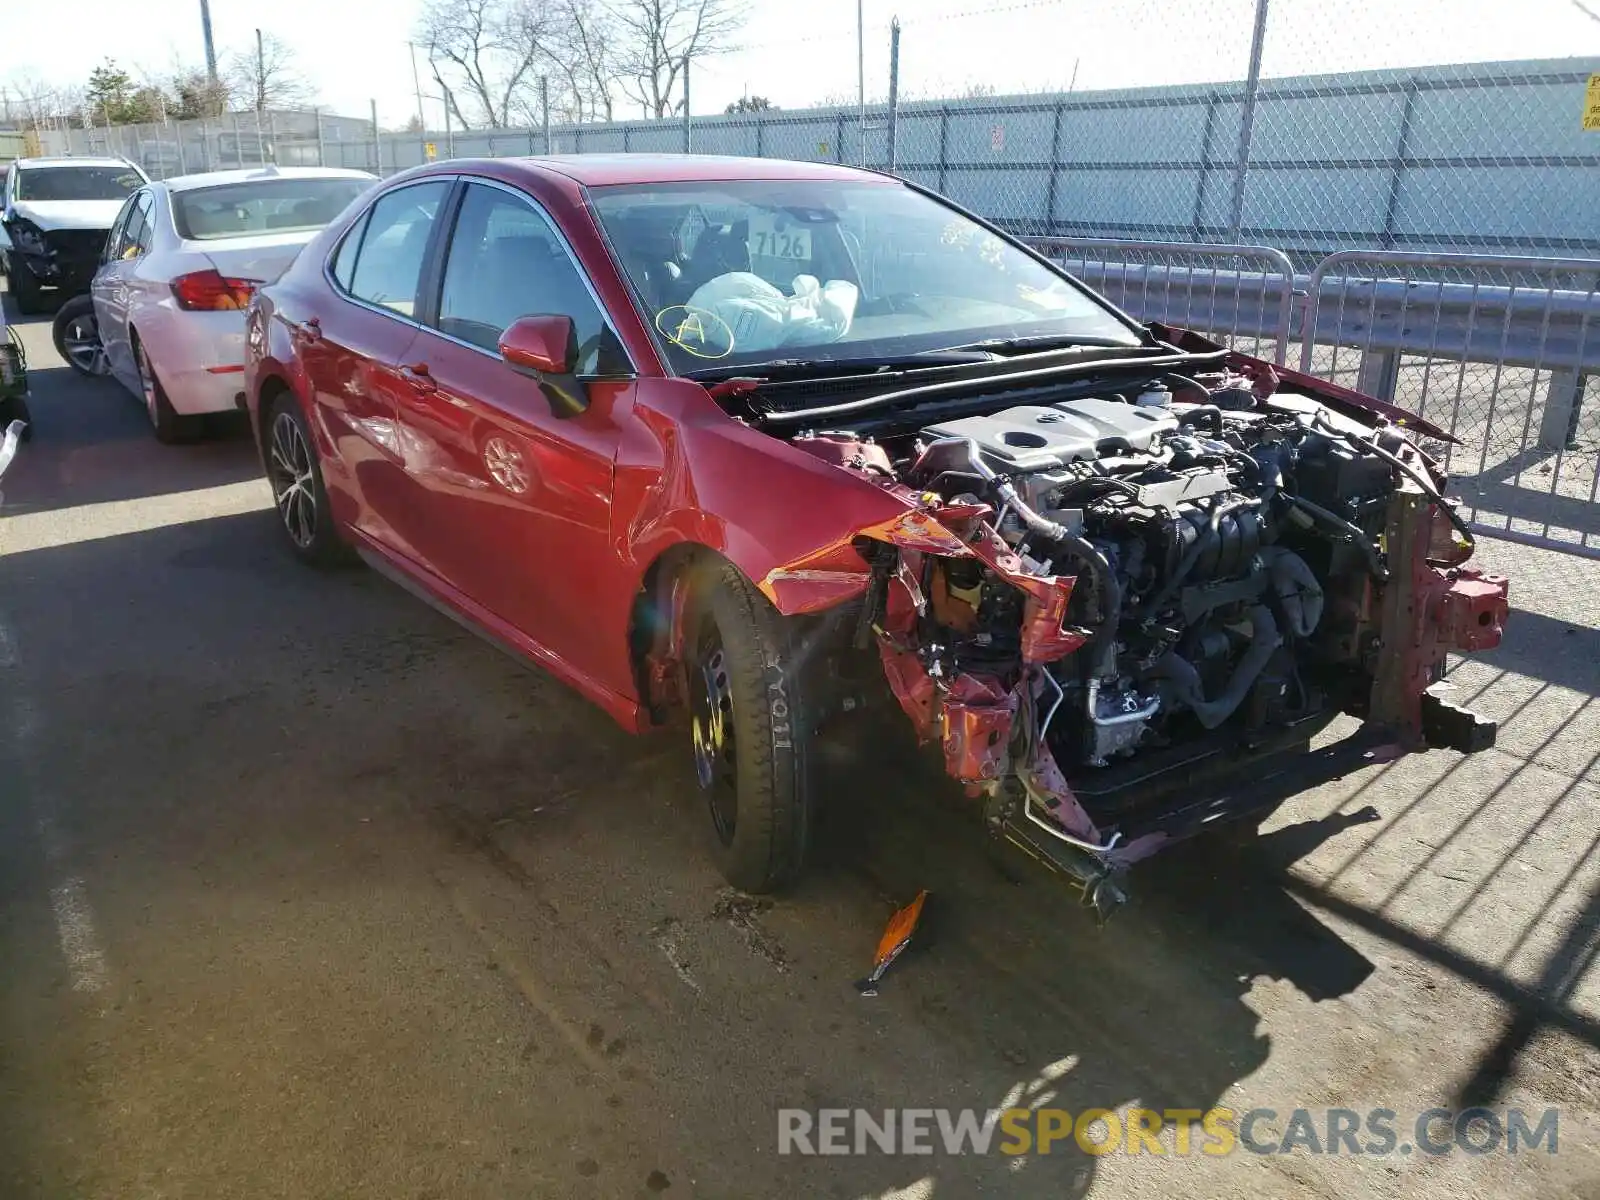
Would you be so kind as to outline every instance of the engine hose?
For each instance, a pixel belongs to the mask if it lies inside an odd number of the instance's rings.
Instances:
[[[1213,431],[1219,438],[1223,432],[1223,420],[1220,408],[1214,404],[1199,404],[1188,407],[1177,416],[1181,425],[1192,425],[1204,418],[1209,418],[1213,425]]]
[[[1278,599],[1292,634],[1300,638],[1309,637],[1317,627],[1324,608],[1325,598],[1321,585],[1305,560],[1291,550],[1276,545],[1260,548],[1258,555],[1267,569],[1273,593]]]
[[[1339,538],[1351,542],[1364,553],[1370,574],[1381,581],[1388,580],[1389,574],[1376,547],[1366,533],[1353,523],[1300,496],[1282,493],[1291,507],[1297,507],[1308,516],[1320,522]]]
[[[1145,623],[1151,621],[1164,605],[1181,587],[1206,549],[1217,537],[1222,517],[1242,509],[1259,507],[1262,502],[1260,498],[1240,498],[1235,500],[1219,503],[1211,509],[1205,532],[1197,535],[1164,585],[1145,606],[1141,618]]]
[[[1171,680],[1176,698],[1191,710],[1206,729],[1215,729],[1228,719],[1239,707],[1274,653],[1282,643],[1282,637],[1269,609],[1262,605],[1255,605],[1248,610],[1252,629],[1251,645],[1239,661],[1222,693],[1213,700],[1205,700],[1198,671],[1189,661],[1170,650],[1151,669],[1149,675]]]
[[[1094,656],[1096,675],[1112,673],[1115,665],[1115,637],[1121,613],[1121,589],[1107,558],[1086,539],[1041,516],[1024,501],[1013,484],[984,463],[975,440],[970,438],[943,438],[929,444],[907,474],[914,479],[921,474],[919,468],[939,451],[960,450],[969,469],[988,483],[1030,532],[1034,533],[1078,557],[1087,564],[1094,579],[1099,609],[1097,623],[1099,627]]]

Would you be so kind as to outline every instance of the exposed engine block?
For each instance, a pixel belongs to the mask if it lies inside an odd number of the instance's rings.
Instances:
[[[1270,500],[1281,485],[1286,453],[1296,460],[1310,439],[1314,458],[1338,452],[1297,414],[1226,413],[1211,405],[1135,405],[1119,399],[1086,398],[1044,406],[1022,406],[927,426],[920,435],[931,445],[967,445],[981,476],[991,472],[1014,490],[1018,505],[1002,503],[996,525],[1003,539],[1053,573],[1079,575],[1071,613],[1094,635],[1091,649],[1058,675],[1063,713],[1048,730],[1063,762],[1100,767],[1164,735],[1162,729],[1182,720],[1212,730],[1245,708],[1251,721],[1270,723],[1306,709],[1316,698],[1302,686],[1286,643],[1311,639],[1320,623],[1324,596],[1316,573],[1303,556],[1284,544]],[[947,485],[962,472],[942,470]],[[1330,497],[1348,512],[1346,498]]]

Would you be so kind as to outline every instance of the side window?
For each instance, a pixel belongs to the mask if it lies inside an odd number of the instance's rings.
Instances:
[[[108,234],[107,239],[102,251],[102,262],[114,261],[120,257],[122,243],[128,221],[137,203],[137,195],[132,195],[125,202]]]
[[[427,245],[436,215],[451,185],[446,181],[431,181],[397,189],[382,196],[371,208],[350,277],[349,292],[356,297],[408,316],[413,315]]]
[[[458,215],[445,267],[438,323],[440,331],[493,351],[503,330],[522,315],[561,314],[573,318],[579,350],[578,374],[592,374],[616,370],[626,365],[605,318],[583,281],[580,271],[548,221],[529,201],[496,188],[469,184]]]
[[[137,231],[128,239],[136,246],[138,255],[142,256],[150,251],[153,245],[155,224],[154,197],[151,192],[145,191],[140,193],[140,197],[137,205],[138,217]]]
[[[332,267],[332,274],[339,286],[347,291],[350,289],[355,261],[368,218],[364,213],[346,233],[335,255]]]
[[[118,246],[118,257],[125,260],[139,257],[148,250],[150,237],[150,216],[152,200],[148,192],[141,191],[134,196],[134,209],[130,214]]]

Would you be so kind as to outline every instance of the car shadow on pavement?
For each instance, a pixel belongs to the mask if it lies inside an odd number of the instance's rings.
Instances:
[[[4,515],[47,511],[215,487],[260,477],[260,465],[244,414],[217,414],[206,421],[203,436],[185,444],[162,445],[155,442],[142,406],[121,384],[110,378],[85,378],[63,365],[29,368],[32,437],[7,475]]]
[[[1314,1002],[1347,995],[1370,977],[1374,964],[1289,894],[1280,875],[1290,862],[1373,815],[1361,811],[1286,826],[1246,846],[1221,837],[1192,840],[1138,866],[1129,879],[1132,901],[1100,927],[1075,890],[987,841],[969,801],[892,724],[863,747],[848,739],[829,748],[823,795],[833,798],[820,820],[816,889],[835,886],[841,876],[861,878],[882,897],[883,913],[927,887],[932,916],[923,944],[890,970],[879,999],[943,1021],[942,1037],[988,1041],[971,1055],[991,1070],[973,1073],[935,1100],[918,1094],[908,1078],[905,1095],[852,1098],[867,1108],[928,1104],[977,1108],[1049,1105],[1077,1114],[1087,1109],[1201,1110],[1224,1104],[1233,1085],[1262,1066],[1273,1048],[1246,996],[1260,979],[1287,981]],[[1094,1180],[1097,1160],[1069,1141],[1026,1161],[1030,1195],[1048,1173],[1054,1195],[1082,1196]],[[984,1177],[969,1160],[944,1160],[929,1174],[942,1181],[946,1173]],[[903,1163],[869,1182],[880,1187],[907,1185]],[[987,1180],[992,1187],[1019,1168],[991,1158]],[[872,1162],[856,1159],[852,1187]]]

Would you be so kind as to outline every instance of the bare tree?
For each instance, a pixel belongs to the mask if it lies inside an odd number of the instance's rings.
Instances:
[[[656,117],[666,117],[682,109],[681,76],[684,62],[728,49],[733,37],[746,20],[742,0],[610,0],[608,12],[615,22],[620,43],[616,63],[622,93]]]
[[[83,104],[83,95],[49,83],[30,71],[25,70],[11,75],[6,83],[6,104],[8,115],[19,122],[22,128],[35,130],[60,125]]]
[[[273,108],[294,108],[309,105],[314,97],[314,89],[298,69],[295,53],[289,45],[270,33],[262,33],[259,42],[236,50],[226,59],[224,73],[228,87],[236,102],[247,104],[258,112]]]
[[[571,98],[576,121],[597,120],[613,120],[617,75],[617,58],[620,39],[618,21],[610,11],[595,0],[556,0],[555,14],[558,32],[552,62]]]
[[[501,126],[511,124],[514,113],[525,111],[538,74],[537,64],[548,55],[555,41],[554,0],[428,0],[419,19],[418,34],[447,108],[464,129],[477,125]]]

